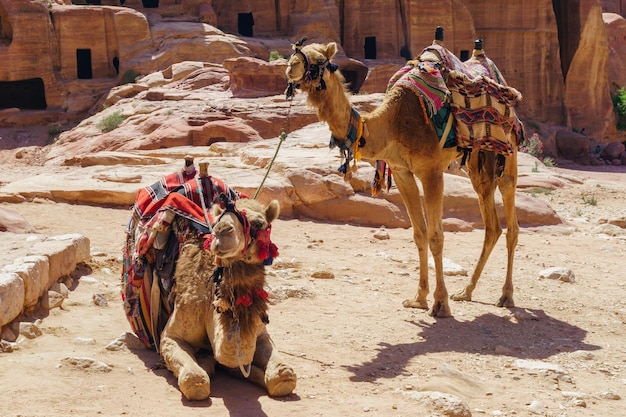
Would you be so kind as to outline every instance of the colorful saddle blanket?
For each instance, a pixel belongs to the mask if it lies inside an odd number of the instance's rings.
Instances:
[[[219,179],[208,176],[202,177],[176,172],[161,178],[158,182],[139,190],[126,229],[126,240],[123,253],[122,298],[126,315],[132,329],[145,346],[151,349],[158,349],[159,336],[173,309],[172,289],[174,284],[173,277],[184,230],[178,235],[171,232],[170,227],[174,221],[182,219],[185,227],[199,235],[210,233],[212,219],[208,209],[214,204],[219,204],[220,195],[225,194],[231,199],[248,198],[245,194],[232,189]]]
[[[454,128],[450,135],[456,139],[456,146],[466,149],[490,150],[506,156],[512,154],[514,147],[523,141],[523,128],[513,108],[522,98],[521,94],[513,88],[506,85],[504,78],[494,63],[481,53],[464,62],[460,61],[454,54],[439,44],[433,44],[423,50],[418,61],[412,61],[392,76],[387,87],[387,91],[397,86],[404,87],[415,93],[424,102],[429,117],[435,119],[437,115],[441,118],[442,111],[447,114],[448,103],[454,117]]]

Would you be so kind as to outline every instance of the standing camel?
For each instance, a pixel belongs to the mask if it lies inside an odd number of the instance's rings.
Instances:
[[[316,109],[318,118],[328,124],[334,143],[347,155],[344,167],[348,169],[351,157],[358,154],[368,160],[384,160],[393,171],[393,177],[408,212],[413,229],[413,236],[419,255],[419,285],[415,296],[402,302],[404,307],[428,309],[427,296],[429,292],[428,269],[428,251],[429,247],[434,260],[436,283],[434,294],[434,304],[428,314],[435,317],[447,317],[451,315],[443,274],[442,253],[444,240],[442,222],[444,181],[443,174],[451,162],[460,156],[456,147],[448,148],[442,147],[433,124],[425,116],[424,101],[407,88],[397,85],[389,89],[381,106],[368,114],[359,115],[351,106],[343,77],[331,61],[337,51],[336,42],[326,44],[294,45],[295,52],[289,59],[286,74],[290,85],[289,94],[297,86],[307,94],[307,103]],[[507,156],[503,167],[498,166],[496,154],[492,151],[475,151],[470,153],[467,163],[470,179],[478,197],[485,233],[482,250],[473,274],[463,290],[451,296],[453,300],[469,300],[490,254],[502,232],[497,214],[494,195],[496,186],[500,189],[503,200],[507,229],[507,270],[501,296],[497,302],[500,307],[514,307],[512,277],[513,259],[519,231],[515,207],[515,191],[517,179],[517,158],[515,148],[511,155]],[[421,181],[424,193],[423,204],[415,177]],[[498,167],[503,172],[495,174]]]

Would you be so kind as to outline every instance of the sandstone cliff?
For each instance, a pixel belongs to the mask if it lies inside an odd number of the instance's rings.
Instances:
[[[623,40],[624,0],[582,0],[574,5],[565,1],[539,0],[503,3],[491,0],[437,0],[359,1],[331,0],[294,2],[261,0],[234,3],[226,0],[101,0],[99,5],[85,5],[86,1],[0,0],[0,89],[0,109],[38,109],[46,112],[0,111],[0,126],[15,126],[56,121],[61,123],[83,117],[92,107],[112,86],[135,76],[161,72],[179,62],[194,61],[221,64],[231,58],[250,57],[267,60],[272,49],[288,56],[291,42],[305,35],[312,41],[335,41],[342,45],[338,58],[354,92],[365,85],[368,92],[382,92],[390,72],[432,42],[435,26],[445,26],[445,45],[458,55],[473,48],[473,39],[484,38],[485,52],[496,63],[509,82],[524,94],[519,112],[524,118],[581,129],[601,140],[611,140],[615,132],[609,90],[624,83]],[[270,83],[272,89],[283,81],[281,73]],[[614,13],[603,22],[602,11]],[[368,67],[371,80],[366,80]]]

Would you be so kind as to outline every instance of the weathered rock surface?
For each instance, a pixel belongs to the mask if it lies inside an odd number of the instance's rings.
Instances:
[[[0,0],[0,60],[5,63],[0,70],[0,80],[18,83],[11,88],[35,94],[27,100],[20,94],[8,94],[4,97],[20,97],[14,104],[1,102],[0,125],[21,126],[32,124],[63,124],[81,117],[90,110],[103,94],[120,82],[127,82],[139,74],[145,76],[156,73],[167,79],[171,69],[180,62],[199,61],[209,64],[232,66],[233,72],[230,85],[235,95],[243,96],[276,94],[284,77],[277,68],[266,71],[256,71],[238,60],[259,59],[268,70],[269,52],[276,51],[285,57],[291,53],[290,43],[307,35],[310,41],[334,41],[342,44],[337,59],[354,92],[364,86],[368,92],[382,92],[390,65],[400,66],[432,42],[435,26],[446,27],[445,45],[458,55],[472,49],[474,38],[484,38],[486,54],[497,63],[507,80],[525,95],[519,111],[523,117],[579,129],[586,128],[588,133],[604,142],[616,139],[609,90],[624,83],[623,38],[623,3],[614,1],[584,0],[573,6],[565,2],[554,6],[551,0],[537,0],[500,7],[492,0],[405,1],[383,8],[376,2],[339,3],[327,2],[278,2],[271,7],[262,1],[248,1],[245,6],[228,2],[209,2],[198,0],[163,1],[155,8],[144,8],[140,1],[126,1],[121,8],[117,0],[103,0],[100,5],[74,5],[68,1],[31,0],[19,2]],[[249,28],[240,28],[239,15],[249,15]],[[18,108],[47,109],[43,112],[6,111]],[[24,107],[22,100],[34,106]],[[368,70],[372,80],[365,80]]]
[[[154,183],[162,176],[182,168],[183,157],[188,154],[209,162],[211,175],[226,180],[228,184],[250,195],[254,195],[279,144],[280,138],[244,143],[215,143],[208,147],[182,147],[124,153],[118,152],[113,160],[108,153],[101,160],[90,154],[85,157],[90,162],[77,173],[64,167],[45,166],[46,175],[27,176],[0,187],[0,200],[14,201],[18,195],[25,199],[42,198],[86,204],[103,204],[121,206],[131,206],[139,188]],[[378,198],[370,198],[370,184],[374,176],[374,168],[368,162],[360,162],[358,170],[348,184],[337,171],[340,161],[337,151],[328,151],[325,142],[328,132],[326,125],[315,123],[290,134],[282,144],[271,171],[259,195],[260,199],[277,198],[281,205],[281,215],[287,218],[303,218],[363,225],[395,227],[409,227],[410,223],[399,194],[395,188]],[[476,196],[467,178],[446,174],[444,208],[444,218],[461,219],[474,227],[483,227]],[[518,217],[521,227],[561,224],[561,220],[547,204],[524,193],[518,192],[517,201]],[[530,172],[537,159],[521,154],[520,158],[521,172]],[[503,216],[501,197],[497,195],[496,199],[499,213]],[[73,162],[82,165],[78,157],[71,157]],[[161,161],[142,165],[140,161]],[[121,159],[128,162],[122,165],[115,162]],[[136,161],[128,163],[135,155],[139,156]],[[111,165],[91,165],[96,161],[105,164]]]
[[[77,265],[90,259],[90,242],[86,237],[76,234],[49,237],[29,234],[13,234],[4,232],[0,246],[0,328],[17,318],[21,313],[32,311],[40,303],[44,304],[48,301],[41,298],[48,296],[48,291],[59,279],[68,275],[74,271]]]

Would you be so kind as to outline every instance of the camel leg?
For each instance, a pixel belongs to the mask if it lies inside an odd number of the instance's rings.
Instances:
[[[514,307],[514,302],[513,295],[514,291],[512,278],[514,255],[518,240],[519,228],[516,211],[515,197],[517,178],[517,155],[514,154],[506,159],[503,175],[497,179],[497,183],[503,198],[503,203],[507,228],[506,234],[507,252],[507,268],[505,282],[502,289],[502,295],[496,304],[498,307]]]
[[[403,301],[403,306],[407,308],[413,308],[428,309],[427,296],[429,292],[428,271],[428,259],[427,232],[425,219],[421,203],[420,191],[411,172],[403,169],[399,169],[394,167],[393,176],[408,213],[413,230],[413,238],[418,250],[419,264],[419,272],[420,276],[419,280],[418,289],[414,299],[407,299]]]
[[[432,173],[429,177],[420,178],[423,184],[428,232],[428,237],[429,247],[435,263],[436,285],[434,293],[434,304],[429,314],[435,317],[450,317],[451,313],[448,302],[448,296],[443,273],[443,251],[444,239],[442,222],[443,202],[443,172]]]
[[[414,299],[408,299],[403,302],[404,307],[428,309],[428,304],[426,298],[429,292],[428,273],[428,254],[429,242],[435,263],[436,279],[436,286],[434,296],[435,302],[429,314],[438,317],[447,317],[451,315],[447,298],[447,292],[443,278],[442,254],[443,244],[443,236],[441,219],[443,204],[443,173],[422,179],[424,185],[426,206],[426,216],[428,216],[428,228],[426,221],[424,210],[421,203],[420,193],[413,175],[410,171],[401,169],[394,169],[394,178],[408,212],[413,229],[413,237],[418,250],[420,275],[418,290]]]
[[[171,332],[170,325],[178,312],[174,311],[163,332],[161,340],[161,348],[160,353],[165,362],[167,367],[177,378],[179,387],[184,396],[190,400],[203,400],[209,397],[210,393],[210,379],[207,373],[197,362],[195,358],[195,349],[182,337]]]
[[[485,229],[484,239],[481,254],[470,279],[463,290],[451,296],[454,301],[471,301],[473,290],[474,290],[487,261],[494,247],[502,232],[496,209],[494,193],[496,184],[495,179],[495,158],[493,152],[483,152],[473,151],[468,163],[469,175],[474,189],[478,196],[479,206]],[[484,158],[480,155],[480,159],[485,159],[482,163],[482,167],[479,169],[479,155],[484,154]]]
[[[251,381],[267,390],[270,396],[285,396],[291,394],[296,387],[297,377],[295,372],[292,367],[284,362],[283,359],[275,347],[267,331],[264,329],[257,339],[256,349],[249,378]]]

